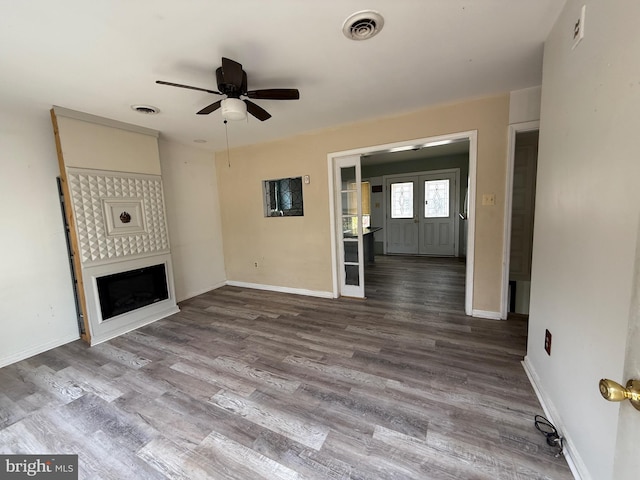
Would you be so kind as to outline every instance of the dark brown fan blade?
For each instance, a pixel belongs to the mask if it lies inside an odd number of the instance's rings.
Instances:
[[[244,73],[241,64],[230,59],[223,57],[222,60],[222,73],[225,83],[235,85],[240,92],[243,82],[243,75]]]
[[[254,103],[248,100],[243,100],[247,105],[247,111],[255,117],[261,121],[264,121],[272,117],[266,110]]]
[[[218,95],[222,95],[220,92],[202,88],[196,87],[180,84],[163,81],[158,80],[156,83],[159,84],[177,87],[189,89],[206,92]]]
[[[196,113],[199,115],[204,115],[209,114],[221,107],[221,104],[222,100],[218,100],[218,101],[211,104]]]
[[[246,96],[253,99],[259,99],[282,100],[296,100],[300,98],[299,90],[295,89],[263,89],[261,90],[257,90],[246,92]]]

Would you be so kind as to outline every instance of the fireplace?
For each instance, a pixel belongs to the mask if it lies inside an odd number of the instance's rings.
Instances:
[[[161,178],[155,175],[111,172],[67,167],[66,171],[75,219],[75,229],[78,247],[76,257],[81,263],[81,286],[85,302],[85,340],[94,345],[178,312],[176,301]]]
[[[179,312],[177,305],[158,147],[159,132],[145,128],[58,107],[51,111],[63,189],[66,219],[70,233],[70,244],[80,316],[82,321],[81,337],[92,346]]]
[[[165,265],[159,264],[124,272],[103,276],[96,279],[100,308],[103,321],[138,309],[169,298]]]
[[[173,282],[171,255],[167,253],[138,258],[129,259],[117,262],[108,262],[84,268],[85,281],[84,288],[87,310],[89,314],[88,322],[91,333],[90,345],[97,344],[170,315],[179,311],[175,299],[175,288]]]

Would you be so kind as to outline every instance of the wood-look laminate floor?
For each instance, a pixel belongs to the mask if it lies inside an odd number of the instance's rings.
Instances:
[[[85,479],[475,479],[571,479],[569,469],[534,427],[533,416],[542,412],[520,363],[525,352],[526,326],[523,320],[503,322],[473,319],[464,316],[464,263],[454,259],[380,257],[366,273],[368,300],[322,299],[230,287],[224,287],[181,303],[180,313],[90,349],[79,341],[0,369],[0,453],[79,453],[80,478]]]

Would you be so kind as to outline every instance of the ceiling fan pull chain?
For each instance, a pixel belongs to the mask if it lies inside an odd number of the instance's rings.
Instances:
[[[224,122],[225,130],[226,142],[227,150],[228,168],[230,168],[231,167],[230,162],[230,152],[229,148],[228,131],[227,123],[228,123],[226,119],[224,119],[223,124]]]

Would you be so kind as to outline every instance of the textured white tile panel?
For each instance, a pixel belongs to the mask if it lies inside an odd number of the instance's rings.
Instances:
[[[84,265],[107,260],[115,260],[135,256],[169,252],[169,243],[163,198],[162,182],[160,176],[140,175],[110,172],[90,172],[83,170],[69,169],[67,174],[75,216],[81,259]],[[105,214],[102,199],[143,199],[146,232],[129,235],[107,235]]]

